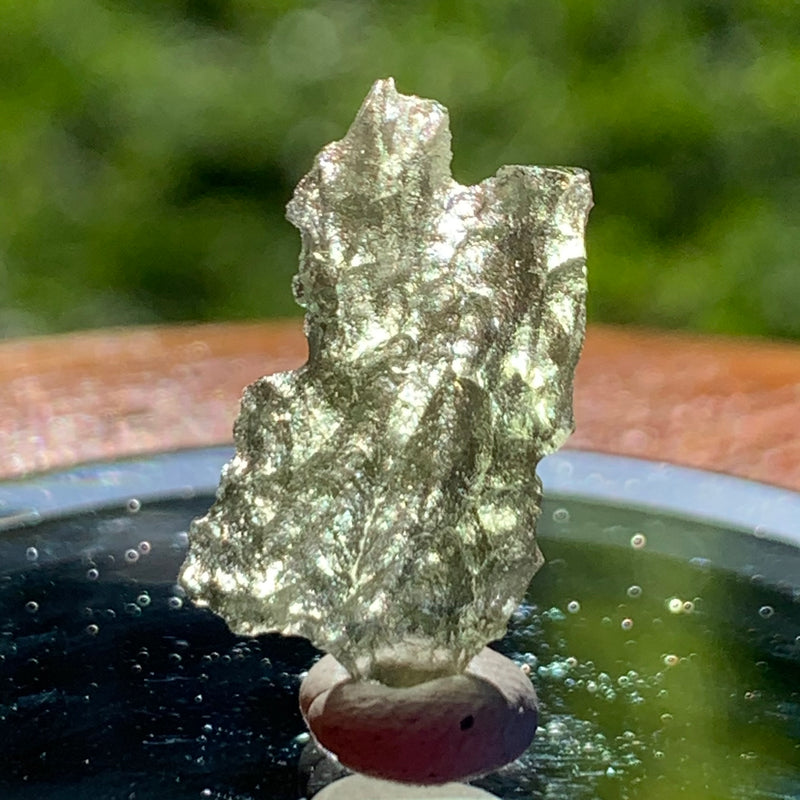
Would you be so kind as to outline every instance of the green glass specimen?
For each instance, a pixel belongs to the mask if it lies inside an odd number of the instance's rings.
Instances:
[[[264,377],[246,389],[234,430],[236,454],[224,469],[216,501],[206,517],[193,523],[181,580],[192,596],[223,616],[235,632],[252,635],[272,630],[301,635],[335,656],[355,675],[401,684],[459,670],[489,641],[503,635],[508,618],[543,560],[534,537],[541,491],[536,462],[562,445],[573,428],[572,382],[584,335],[586,287],[584,229],[592,198],[587,173],[576,168],[508,166],[476,186],[461,186],[450,177],[451,145],[447,110],[434,101],[399,94],[389,78],[375,83],[344,139],[326,146],[297,188],[286,215],[302,232],[302,251],[293,294],[305,309],[310,358],[299,370]]]

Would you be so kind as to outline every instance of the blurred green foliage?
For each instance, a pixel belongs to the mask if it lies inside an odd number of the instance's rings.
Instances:
[[[320,146],[342,135],[374,79],[393,74],[401,91],[436,98],[450,108],[454,140],[454,173],[461,182],[476,182],[506,163],[575,164],[591,169],[596,199],[589,236],[592,320],[800,338],[800,3],[777,0],[639,0],[328,0],[312,4],[280,0],[0,0],[0,335],[16,335],[117,324],[266,317],[299,313],[289,291],[300,239],[283,217],[284,204]]]

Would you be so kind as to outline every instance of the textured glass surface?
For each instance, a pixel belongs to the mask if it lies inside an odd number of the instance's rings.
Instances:
[[[194,523],[182,581],[194,597],[222,615],[236,632],[250,634],[276,630],[304,635],[361,675],[384,674],[382,667],[409,656],[436,671],[458,670],[488,641],[503,635],[508,619],[542,561],[534,534],[541,493],[535,464],[562,444],[572,430],[572,379],[584,335],[586,279],[583,233],[592,198],[587,174],[580,169],[509,166],[476,186],[461,186],[451,178],[448,114],[439,103],[397,93],[392,79],[376,82],[344,139],[324,147],[288,206],[288,218],[301,230],[303,246],[293,292],[305,311],[310,360],[301,370],[265,377],[246,389],[235,428],[236,455],[224,470],[216,502],[206,517]]]

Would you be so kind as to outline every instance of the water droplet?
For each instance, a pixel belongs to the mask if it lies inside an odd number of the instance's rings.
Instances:
[[[765,619],[772,617],[774,613],[774,607],[767,605],[760,607],[758,612],[761,617]]]
[[[26,559],[31,562],[35,562],[39,556],[38,548],[31,546],[26,549]]]
[[[621,625],[622,630],[628,631],[632,629],[634,625],[634,621],[630,618],[626,618],[622,620]]]
[[[29,613],[34,614],[38,612],[39,608],[39,604],[35,601],[31,600],[25,604],[25,610]]]
[[[646,536],[642,533],[636,533],[631,537],[630,542],[631,546],[635,549],[643,549],[646,545]]]
[[[641,586],[637,585],[631,585],[626,592],[627,596],[633,599],[639,598],[642,594],[642,590]]]
[[[553,519],[556,523],[563,524],[569,521],[570,517],[569,511],[564,508],[557,508],[553,513]]]
[[[140,554],[139,554],[138,550],[132,548],[125,551],[124,557],[126,562],[131,564],[136,563],[139,559]]]
[[[141,508],[141,503],[139,499],[136,498],[132,498],[127,501],[126,506],[128,513],[137,513]]]
[[[150,554],[152,547],[150,541],[144,540],[138,544],[137,548],[140,554],[145,555]]]
[[[567,605],[567,611],[572,614],[575,614],[579,612],[581,608],[579,601],[575,600],[571,600]]]

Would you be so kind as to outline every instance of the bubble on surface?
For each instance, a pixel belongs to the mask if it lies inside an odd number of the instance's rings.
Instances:
[[[574,614],[578,613],[581,609],[580,601],[575,600],[571,600],[567,605],[567,610],[570,614]]]
[[[549,739],[562,739],[567,735],[568,731],[567,727],[563,721],[556,719],[548,722],[545,726],[545,732]]]
[[[33,562],[37,561],[39,557],[39,553],[37,548],[33,546],[29,546],[26,550],[26,558],[29,562]]]
[[[638,599],[642,594],[642,590],[641,586],[635,584],[628,587],[626,593],[628,597],[634,599]]]
[[[673,654],[668,654],[663,657],[663,662],[667,667],[671,667],[675,666],[679,663],[680,659],[677,655]]]
[[[693,601],[688,600],[683,602],[682,609],[683,613],[692,614],[695,610],[695,606]]]
[[[765,619],[769,618],[773,616],[775,612],[773,607],[769,605],[764,605],[759,608],[758,612],[759,616]]]
[[[647,540],[645,535],[641,532],[637,532],[631,537],[630,542],[631,547],[638,550],[642,549],[646,547]]]
[[[130,548],[125,551],[124,558],[127,563],[131,564],[135,563],[139,560],[140,554],[137,549]]]
[[[542,665],[538,667],[537,674],[542,677],[551,679],[560,682],[569,674],[569,668],[565,662],[556,660],[547,665]]]
[[[680,598],[676,597],[671,597],[666,602],[666,607],[670,613],[675,614],[682,613],[683,609],[683,602]]]
[[[633,619],[629,618],[624,618],[620,624],[622,630],[629,631],[634,627],[634,623]]]
[[[150,605],[151,601],[149,594],[145,593],[141,593],[136,599],[136,603],[141,607],[146,607]]]
[[[99,632],[99,627],[96,623],[92,623],[86,626],[85,631],[88,635],[92,636],[96,636]]]
[[[146,555],[150,553],[152,549],[152,546],[150,542],[146,540],[142,540],[137,546],[137,549],[141,555]]]
[[[91,581],[96,581],[99,577],[99,572],[97,568],[91,566],[86,572],[86,578]]]
[[[170,596],[167,602],[169,608],[173,610],[177,610],[183,608],[183,601],[180,597],[176,596]]]
[[[35,601],[32,600],[25,603],[25,609],[28,613],[33,614],[37,613],[39,609],[39,604]]]
[[[536,669],[538,667],[539,661],[538,657],[532,653],[523,653],[520,658],[524,664],[532,669]]]
[[[141,501],[136,498],[130,498],[126,504],[126,508],[129,513],[138,513],[141,508]]]
[[[138,616],[141,614],[141,610],[140,606],[135,603],[125,603],[124,609],[126,613],[132,616]]]
[[[569,521],[570,517],[569,511],[565,508],[557,508],[553,513],[552,517],[555,523],[563,524]]]

